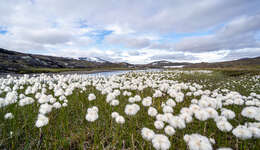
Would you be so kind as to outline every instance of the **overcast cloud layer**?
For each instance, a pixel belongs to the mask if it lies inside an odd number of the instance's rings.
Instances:
[[[175,62],[199,62],[203,61],[212,62],[260,56],[260,0],[184,0],[159,0],[155,1],[149,0],[41,0],[2,0],[0,3],[0,47],[21,52],[68,57],[98,57],[112,61],[123,61],[131,63],[147,63],[159,60],[167,60]]]

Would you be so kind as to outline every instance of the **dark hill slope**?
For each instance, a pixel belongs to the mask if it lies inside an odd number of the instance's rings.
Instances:
[[[12,51],[0,48],[0,72],[17,72],[15,73],[24,72],[29,72],[34,70],[38,70],[41,68],[48,69],[58,69],[56,70],[63,69],[71,70],[76,69],[88,69],[107,68],[122,68],[126,67],[126,66],[119,64],[108,62],[105,63],[93,62],[83,60],[71,59],[73,58],[55,57],[51,56],[39,55],[29,54]]]

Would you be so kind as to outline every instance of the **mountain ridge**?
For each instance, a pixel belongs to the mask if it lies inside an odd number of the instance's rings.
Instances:
[[[173,62],[165,60],[161,60],[152,62],[147,64],[132,64],[125,62],[119,62],[115,63],[96,57],[79,57],[78,59],[72,58],[51,56],[34,54],[30,54],[13,51],[7,50],[0,47],[0,72],[2,73],[6,72],[25,73],[35,72],[35,70],[39,72],[47,72],[51,70],[57,71],[72,70],[87,70],[100,69],[104,68],[110,70],[115,68],[120,69],[137,69],[160,68],[215,68],[248,67],[253,67],[260,68],[260,57],[250,58],[243,58],[235,60],[229,61],[209,63],[205,62],[198,63],[178,62]]]
[[[83,60],[77,60],[77,59],[61,57],[51,56],[32,54],[23,53],[14,51],[7,50],[2,48],[0,48],[0,72],[11,72],[20,73],[33,72],[36,70],[47,70],[48,72],[48,68],[52,69],[53,70],[66,70],[87,69],[89,70],[99,68],[126,68],[128,67],[120,64],[108,62],[102,63]]]

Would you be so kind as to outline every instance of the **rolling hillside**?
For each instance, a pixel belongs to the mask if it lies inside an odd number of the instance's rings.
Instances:
[[[127,68],[127,65],[120,64],[108,62],[101,62],[93,61],[79,60],[70,58],[58,57],[39,55],[27,54],[8,50],[0,48],[0,72],[3,73],[13,72],[17,73],[42,72],[57,72],[61,71],[78,70],[87,70],[98,69],[107,68],[105,69],[112,68]]]

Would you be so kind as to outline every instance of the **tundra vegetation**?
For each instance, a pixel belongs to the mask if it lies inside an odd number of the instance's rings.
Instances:
[[[8,76],[0,79],[0,149],[7,149],[158,149],[179,149],[202,150],[224,149],[257,150],[260,146],[260,76],[256,73],[225,73],[215,70],[168,70],[166,71],[155,71],[131,72],[119,75],[107,76],[96,76],[73,74],[66,75],[58,74],[43,74],[31,76],[27,75],[19,76]]]

